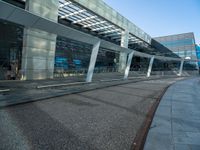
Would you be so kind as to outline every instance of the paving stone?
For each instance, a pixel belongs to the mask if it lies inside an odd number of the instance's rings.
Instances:
[[[167,90],[162,99],[155,114],[151,127],[149,131],[145,145],[145,150],[150,149],[171,149],[171,146],[173,146],[174,150],[189,150],[193,149],[198,150],[200,149],[200,109],[199,111],[200,105],[200,87],[199,83],[200,79],[197,77],[195,78],[190,78],[190,79],[177,82],[174,84]],[[166,138],[166,143],[161,140]],[[163,134],[168,135],[168,136],[163,137]]]
[[[175,144],[174,149],[175,150],[199,150],[200,148],[200,146],[198,145],[193,145],[179,144]]]
[[[172,139],[170,134],[163,134],[151,132],[149,132],[145,145],[144,150],[173,150]]]
[[[152,133],[153,132],[163,134],[167,134],[171,133],[172,128],[171,125],[171,118],[169,117],[159,116],[155,116],[152,123],[150,129],[148,130]]]
[[[180,144],[184,144],[199,145],[200,147],[200,132],[173,132],[173,135],[174,143]]]

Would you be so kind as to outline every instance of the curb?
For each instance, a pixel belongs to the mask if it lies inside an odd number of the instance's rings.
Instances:
[[[137,133],[135,138],[131,147],[131,150],[143,150],[145,143],[148,133],[150,127],[153,120],[154,115],[163,96],[167,90],[173,83],[169,85],[163,89],[161,93],[157,99],[151,107],[148,112],[146,116],[146,119],[145,119]]]

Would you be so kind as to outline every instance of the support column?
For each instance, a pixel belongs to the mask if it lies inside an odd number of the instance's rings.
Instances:
[[[196,63],[196,68],[198,71],[199,72],[198,60]]]
[[[151,73],[154,60],[155,56],[152,56],[150,60],[149,67],[148,68],[147,77],[150,77]]]
[[[93,45],[93,47],[90,60],[89,66],[86,79],[86,82],[92,82],[92,79],[94,70],[97,57],[100,45],[100,41],[97,42],[97,43]]]
[[[21,68],[24,76],[24,80],[45,79],[49,78],[53,78],[55,53],[57,35],[53,34],[47,32],[32,28],[25,28],[24,31],[23,43],[22,58],[22,64]],[[58,0],[26,0],[26,10],[46,18],[54,21],[57,22],[58,14],[58,4],[59,6]]]
[[[181,62],[179,72],[178,76],[182,76],[183,65],[184,63],[184,59],[182,59]]]
[[[130,53],[129,52],[128,59],[125,71],[124,78],[125,79],[129,78],[128,77],[128,76],[130,69],[131,64],[134,53],[134,51]]]
[[[119,65],[119,70],[118,68],[119,72],[123,73],[125,71],[127,60],[127,53],[123,52],[120,52]],[[128,47],[129,33],[128,31],[123,31],[121,37],[121,47],[129,48]]]

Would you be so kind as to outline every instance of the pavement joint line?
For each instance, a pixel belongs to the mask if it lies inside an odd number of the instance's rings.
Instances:
[[[143,76],[139,77],[128,77],[128,79],[139,78],[143,79],[144,78],[148,78],[146,77]]]
[[[38,86],[35,88],[39,89],[53,87],[66,86],[75,85],[88,84],[87,82],[74,82],[72,83],[60,84],[56,84],[46,85]]]
[[[9,89],[2,89],[4,90],[0,90],[0,92],[9,92],[11,90]]]
[[[106,80],[99,80],[102,82],[107,82],[116,81],[125,80],[122,78],[120,79],[112,79],[108,80],[110,79]]]
[[[45,85],[38,86],[36,87],[37,89],[48,88],[54,87],[65,86],[76,85],[87,84],[91,84],[87,82],[73,82],[73,83],[59,84]],[[108,80],[110,79],[106,80],[100,80],[100,82],[108,82],[117,81],[121,81],[126,80],[122,78],[120,79],[112,79]],[[92,82],[95,83],[97,82]]]

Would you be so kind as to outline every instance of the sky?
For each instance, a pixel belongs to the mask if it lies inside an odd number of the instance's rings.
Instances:
[[[169,35],[182,33],[193,32],[195,36],[196,43],[200,45],[200,0],[104,0],[107,4],[117,11],[122,15],[128,19],[147,33],[152,37],[164,36]]]

